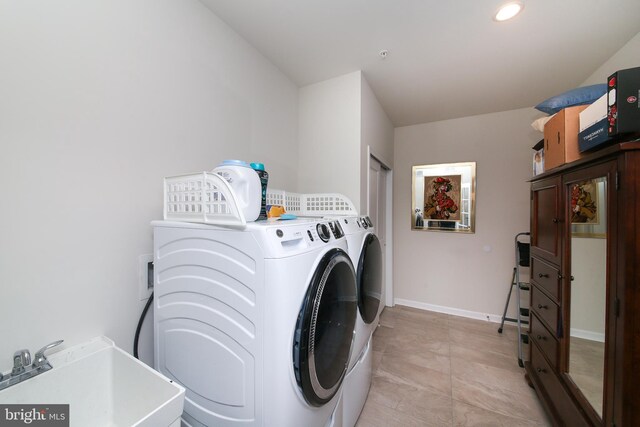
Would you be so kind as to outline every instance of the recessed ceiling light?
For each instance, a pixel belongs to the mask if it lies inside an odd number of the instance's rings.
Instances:
[[[495,14],[493,19],[499,22],[504,21],[511,19],[521,12],[524,8],[524,4],[520,1],[512,1],[501,6],[499,10]]]

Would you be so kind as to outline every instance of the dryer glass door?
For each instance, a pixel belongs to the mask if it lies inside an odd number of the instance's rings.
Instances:
[[[293,359],[296,378],[301,391],[308,403],[314,406],[320,406],[329,401],[337,393],[346,372],[352,346],[357,310],[356,282],[354,269],[347,253],[339,249],[331,249],[320,261],[313,277],[299,313],[293,345]]]
[[[365,236],[359,260],[357,274],[358,296],[358,305],[361,316],[368,325],[375,320],[381,302],[382,292],[382,255],[381,246],[379,240],[375,234],[370,233]]]

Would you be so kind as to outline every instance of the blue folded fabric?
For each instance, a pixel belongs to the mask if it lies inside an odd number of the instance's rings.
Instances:
[[[279,218],[281,220],[289,220],[296,219],[297,217],[297,216],[293,214],[289,214],[285,213],[286,214],[282,214]]]
[[[574,106],[591,104],[606,93],[607,86],[604,83],[581,87],[567,91],[561,94],[547,99],[534,107],[538,110],[548,114],[554,114],[563,109],[569,107]]]

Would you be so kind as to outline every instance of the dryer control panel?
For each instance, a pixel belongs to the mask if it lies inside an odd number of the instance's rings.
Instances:
[[[361,228],[366,229],[373,227],[373,223],[372,222],[368,216],[363,216],[358,219],[358,223]]]
[[[345,234],[340,224],[340,221],[336,220],[335,221],[331,221],[329,222],[329,226],[335,238],[338,239],[342,237],[344,237]]]

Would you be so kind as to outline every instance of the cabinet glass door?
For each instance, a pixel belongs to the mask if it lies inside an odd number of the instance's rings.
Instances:
[[[565,182],[568,227],[570,231],[570,259],[571,277],[567,282],[569,303],[568,330],[566,334],[568,344],[567,371],[572,381],[601,419],[603,414],[603,404],[605,367],[607,268],[607,203],[608,181],[606,176]]]

